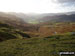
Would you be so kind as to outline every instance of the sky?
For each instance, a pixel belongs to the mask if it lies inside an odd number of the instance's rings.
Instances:
[[[75,0],[0,0],[0,12],[17,12],[30,13],[57,13],[66,12],[75,11]]]

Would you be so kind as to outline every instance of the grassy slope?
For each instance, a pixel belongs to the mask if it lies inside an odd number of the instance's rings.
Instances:
[[[53,36],[46,38],[37,38],[23,39],[18,39],[8,40],[0,43],[0,56],[58,56],[57,52],[58,54],[60,50],[61,51],[75,51],[75,44],[74,46],[75,42],[75,36],[73,35],[67,35],[63,36]]]
[[[0,21],[0,41],[2,41],[10,39],[14,39],[21,38],[19,39],[26,38],[30,38],[30,36],[22,31],[18,29],[15,29],[14,27],[7,25],[9,24],[1,23]]]

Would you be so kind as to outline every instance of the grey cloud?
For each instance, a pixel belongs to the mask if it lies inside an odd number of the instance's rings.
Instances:
[[[53,2],[58,4],[59,5],[65,7],[63,6],[67,7],[65,6],[69,7],[73,6],[74,8],[75,4],[75,0],[52,0]]]
[[[56,9],[59,9],[63,11],[75,11],[75,0],[51,0],[52,2],[58,5],[58,8]]]
[[[75,0],[56,0],[60,3],[68,3],[75,2]]]
[[[75,0],[53,0],[53,2],[58,3],[71,3],[75,2]]]

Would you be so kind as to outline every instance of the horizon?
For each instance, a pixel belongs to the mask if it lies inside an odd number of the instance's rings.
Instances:
[[[23,12],[19,12],[9,11],[11,12],[0,11],[0,13],[10,13],[8,14],[13,13],[20,13],[33,15],[36,14],[61,14],[68,13],[75,12],[75,11],[63,12],[51,13],[50,12],[46,13],[38,13],[34,12],[36,13],[31,12],[27,13]]]

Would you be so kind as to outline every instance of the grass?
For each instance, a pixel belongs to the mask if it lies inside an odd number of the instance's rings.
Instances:
[[[22,39],[15,39],[4,41],[0,43],[0,56],[59,56],[58,52],[59,53],[61,51],[75,51],[75,47],[74,49],[75,45],[74,46],[75,42],[75,35],[71,36],[69,35],[59,36],[55,35],[57,36],[51,36],[47,38],[36,38]],[[58,37],[60,38],[57,38]]]
[[[19,38],[20,39],[26,38],[30,38],[30,36],[22,31],[18,29],[13,28],[15,27],[10,26],[7,24],[1,23],[0,21],[0,41],[5,41],[6,40]]]

